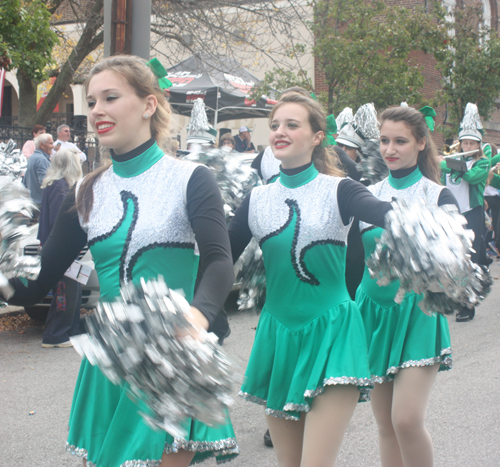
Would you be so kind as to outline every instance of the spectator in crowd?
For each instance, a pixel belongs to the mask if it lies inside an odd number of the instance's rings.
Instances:
[[[72,149],[76,150],[81,161],[81,162],[85,162],[87,159],[86,155],[73,143],[70,142],[71,135],[69,126],[65,124],[58,126],[57,133],[58,138],[54,144],[54,149],[52,153],[53,155],[57,151],[61,149]]]
[[[38,238],[43,246],[48,238],[53,226],[62,203],[69,190],[82,176],[82,170],[80,160],[76,151],[72,149],[64,149],[59,151],[52,157],[51,164],[43,181],[42,186],[43,191],[39,222]],[[53,297],[43,331],[42,347],[48,348],[61,347],[71,347],[70,337],[79,333],[80,311],[82,295],[80,283],[75,280],[64,276],[53,289]]]
[[[24,182],[25,186],[30,190],[30,195],[35,204],[39,207],[41,206],[42,198],[42,190],[41,186],[50,165],[50,157],[54,144],[52,135],[48,133],[43,133],[35,138],[34,142],[35,146],[35,150],[28,161]]]
[[[219,141],[219,148],[230,148],[230,152],[234,151],[236,146],[235,139],[230,133],[227,133],[222,136],[221,137]]]
[[[32,155],[35,150],[35,146],[34,139],[39,135],[45,133],[46,130],[44,126],[40,125],[35,125],[32,130],[33,140],[27,140],[24,144],[22,150],[23,155],[28,159]]]
[[[235,150],[242,153],[247,152],[257,152],[251,140],[250,132],[249,128],[245,126],[241,126],[239,130],[239,135],[234,136],[235,144]]]

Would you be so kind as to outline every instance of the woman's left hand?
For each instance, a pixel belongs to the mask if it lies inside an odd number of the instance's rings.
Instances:
[[[208,320],[202,312],[198,309],[194,307],[190,307],[190,313],[185,315],[188,321],[189,321],[193,328],[189,330],[189,332],[193,338],[197,339],[202,332],[208,330],[209,324]]]

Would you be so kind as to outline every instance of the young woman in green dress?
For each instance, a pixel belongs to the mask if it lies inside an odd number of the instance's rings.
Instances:
[[[273,183],[255,188],[242,203],[229,227],[233,258],[235,262],[253,236],[262,248],[266,274],[266,301],[261,314],[241,393],[243,397],[264,406],[279,466],[334,465],[344,434],[357,402],[364,399],[372,383],[368,366],[366,340],[360,313],[348,293],[344,277],[347,235],[354,216],[377,225],[383,225],[385,215],[391,208],[390,203],[377,200],[363,185],[343,176],[337,165],[337,157],[323,146],[326,128],[326,116],[318,103],[294,92],[282,97],[270,115],[270,145],[274,155],[281,163],[279,178]]]
[[[382,467],[431,467],[433,463],[433,451],[431,439],[425,427],[425,415],[431,389],[438,371],[451,368],[452,361],[448,323],[444,315],[428,316],[418,306],[421,296],[408,292],[401,304],[395,304],[394,299],[399,287],[399,281],[394,281],[386,286],[379,286],[366,268],[356,296],[356,302],[362,315],[366,331],[370,369],[375,386],[371,394],[371,404],[378,428]],[[388,201],[394,198],[412,200],[419,199],[433,205],[456,204],[456,200],[448,189],[440,185],[437,152],[423,115],[415,109],[408,107],[396,107],[384,111],[381,116],[380,152],[390,171],[389,178],[367,188],[379,199]],[[383,229],[361,221],[360,228],[366,258],[372,254]]]
[[[111,163],[89,174],[65,199],[53,229],[42,251],[42,268],[39,278],[26,286],[19,280],[12,281],[16,291],[12,303],[26,304],[38,300],[58,281],[87,242],[91,250],[100,284],[102,301],[112,301],[120,292],[120,284],[154,278],[161,274],[170,288],[183,290],[190,303],[194,328],[211,329],[233,282],[232,262],[222,201],[217,185],[206,167],[178,160],[165,154],[161,147],[168,139],[170,108],[161,91],[156,77],[141,58],[130,56],[115,56],[98,63],[91,72],[86,83],[89,119],[101,145],[111,150]],[[175,438],[164,431],[151,429],[138,413],[139,407],[128,398],[122,386],[114,385],[84,358],[78,375],[70,416],[67,450],[83,458],[85,465],[99,467],[183,467],[214,456],[219,463],[237,457],[238,450],[230,420],[215,428],[191,419],[185,420],[186,438]],[[194,289],[197,272],[199,277],[196,291]]]

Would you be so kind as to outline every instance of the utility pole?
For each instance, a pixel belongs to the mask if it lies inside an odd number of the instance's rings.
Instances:
[[[150,38],[151,16],[151,0],[104,0],[104,55],[108,56],[116,54],[131,54],[139,56],[149,61],[150,55]]]

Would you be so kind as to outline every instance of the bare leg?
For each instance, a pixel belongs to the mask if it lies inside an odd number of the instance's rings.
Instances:
[[[399,444],[405,467],[433,467],[433,450],[432,441],[425,425],[426,411],[432,387],[439,368],[439,363],[433,366],[408,368],[401,371],[397,374],[394,382],[392,410],[392,421]]]
[[[160,467],[186,467],[189,465],[195,454],[194,452],[181,450],[177,453],[163,454],[161,461]]]
[[[392,421],[392,412],[393,392],[394,382],[390,382],[381,384],[376,384],[371,394],[371,406],[378,428],[379,444],[382,467],[404,467],[399,445]]]
[[[87,467],[87,464],[86,459],[82,459],[83,463],[83,467]]]
[[[304,434],[304,423],[305,415],[302,415],[301,420],[297,421],[287,420],[270,416],[266,416],[267,423],[269,428],[273,444],[279,467],[300,467],[301,463],[300,460],[302,456],[302,446]]]
[[[304,439],[301,467],[333,467],[346,431],[359,398],[359,390],[352,385],[344,386],[328,386],[324,393],[314,399],[311,411],[305,416]]]

